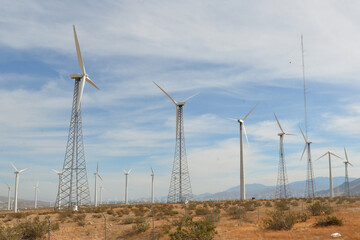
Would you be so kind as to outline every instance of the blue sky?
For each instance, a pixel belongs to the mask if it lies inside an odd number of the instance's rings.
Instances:
[[[342,157],[344,145],[355,168],[349,168],[351,177],[357,177],[359,152],[358,145],[360,131],[359,76],[360,57],[359,2],[348,0],[346,4],[336,1],[218,1],[150,1],[146,0],[124,1],[88,1],[85,5],[71,1],[0,1],[2,12],[0,19],[0,131],[0,181],[13,184],[14,176],[10,160],[19,168],[30,168],[20,176],[20,198],[33,199],[33,187],[39,179],[39,200],[54,201],[56,196],[57,176],[49,170],[62,168],[70,117],[74,81],[68,75],[79,71],[71,24],[76,26],[85,65],[88,74],[101,90],[86,85],[82,103],[84,139],[90,189],[93,197],[93,173],[99,160],[100,172],[104,180],[104,199],[124,200],[124,169],[134,169],[129,180],[129,199],[150,195],[150,165],[155,169],[156,197],[167,196],[175,144],[175,106],[151,81],[155,81],[179,101],[195,93],[201,92],[184,106],[185,135],[192,189],[195,194],[221,191],[239,184],[239,148],[238,124],[227,118],[242,118],[258,102],[258,106],[246,121],[250,144],[245,146],[245,171],[247,183],[276,184],[278,157],[278,129],[272,112],[276,113],[285,130],[298,134],[284,138],[289,181],[305,180],[306,174],[306,160],[299,161],[304,143],[297,126],[304,126],[300,35],[304,34],[308,101],[309,137],[314,143],[312,152],[314,160],[329,149]],[[320,160],[314,163],[315,176],[328,176],[328,161]],[[344,176],[342,161],[333,159],[333,176]],[[5,184],[0,189],[0,195],[6,195],[7,190]]]

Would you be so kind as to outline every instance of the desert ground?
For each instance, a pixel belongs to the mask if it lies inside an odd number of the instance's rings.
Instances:
[[[155,238],[160,240],[171,239],[170,234],[176,231],[178,226],[182,223],[186,215],[196,222],[207,221],[210,225],[214,224],[216,233],[213,237],[202,239],[278,239],[335,239],[331,234],[340,232],[341,236],[336,239],[360,239],[360,197],[343,198],[339,197],[336,198],[296,199],[288,199],[284,201],[276,200],[249,200],[241,202],[237,201],[191,202],[187,204],[167,204],[157,203],[152,205],[135,203],[127,205],[122,204],[110,205],[102,205],[96,208],[92,207],[82,207],[76,212],[64,210],[58,211],[48,208],[33,210],[23,210],[18,213],[4,211],[0,212],[1,232],[0,239],[12,239],[5,230],[24,225],[30,226],[35,218],[39,218],[39,224],[47,230],[37,239],[48,239],[47,229],[48,225],[47,216],[52,222],[51,239],[56,240],[70,239],[74,240],[87,239],[105,239],[105,227],[104,214],[107,220],[106,231],[107,239],[153,239],[153,218],[155,229]],[[268,229],[266,222],[274,212],[281,212],[286,215],[297,216],[294,225],[288,230],[276,230]],[[316,226],[320,220],[332,216],[342,221],[342,225]],[[322,209],[316,217],[310,209],[316,203],[327,206],[328,211]],[[289,219],[274,219],[279,223]],[[241,207],[239,212],[239,203]]]

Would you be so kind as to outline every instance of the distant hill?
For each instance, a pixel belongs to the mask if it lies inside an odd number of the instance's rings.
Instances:
[[[354,180],[350,180],[350,178],[349,177],[349,181],[350,191],[351,195],[354,196],[360,195],[360,178]],[[334,187],[334,192],[335,196],[343,196],[345,191],[345,185],[344,181],[341,185]],[[325,189],[327,190],[320,191],[318,192],[319,196],[329,196],[329,189]]]
[[[248,199],[254,197],[257,199],[264,199],[275,198],[276,186],[268,186],[261,184],[246,184],[246,195]],[[238,186],[230,188],[222,192],[218,192],[213,194],[203,194],[194,196],[194,200],[208,200],[212,199],[219,200],[239,199],[240,186]],[[319,196],[327,196],[329,191],[329,178],[325,177],[315,177],[315,183]],[[290,191],[292,197],[303,197],[305,192],[306,181],[297,181],[289,184]],[[349,178],[349,181],[354,181],[350,183],[350,187],[354,189],[350,190],[355,194],[360,194],[360,179],[353,178]],[[338,190],[342,194],[341,186],[344,185],[344,177],[334,177],[333,180],[335,194]],[[338,186],[340,189],[336,190]]]

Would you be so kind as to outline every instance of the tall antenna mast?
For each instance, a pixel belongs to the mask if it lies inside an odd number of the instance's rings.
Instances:
[[[306,96],[306,90],[305,73],[304,57],[303,40],[303,35],[301,35],[301,42],[302,58],[302,64],[303,76],[303,80],[304,96],[304,103],[305,125],[305,133],[307,139],[308,137],[308,130],[307,117],[307,113]]]

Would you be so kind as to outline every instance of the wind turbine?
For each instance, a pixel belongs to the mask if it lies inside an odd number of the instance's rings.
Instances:
[[[15,185],[14,206],[14,212],[17,212],[18,211],[17,207],[18,193],[19,174],[25,171],[26,170],[28,169],[26,168],[27,169],[18,170],[13,163],[11,163],[11,164],[15,171],[14,173],[15,175]]]
[[[8,203],[7,210],[11,210],[11,204],[10,191],[11,189],[10,185],[9,185],[6,183],[5,183],[8,188]]]
[[[98,206],[97,191],[97,177],[99,177],[102,181],[102,179],[98,172],[98,161],[97,164],[96,173],[94,173],[95,181],[95,187],[94,200],[94,204],[96,208]]]
[[[37,206],[38,197],[39,185],[39,180],[36,185],[34,186],[35,194],[34,207],[36,210]]]
[[[347,153],[345,147],[344,148],[344,149],[346,161],[342,162],[345,164],[345,190],[348,197],[352,194],[350,194],[350,189],[348,175],[348,163],[350,166],[354,166],[349,162]]]
[[[85,151],[84,149],[82,127],[81,104],[85,83],[86,81],[97,89],[99,89],[89,77],[86,72],[80,49],[80,48],[75,27],[73,24],[73,29],[78,61],[81,69],[82,73],[71,74],[70,77],[75,80],[74,93],[73,98],[72,109],[69,132],[65,156],[63,166],[63,176],[60,188],[60,194],[57,195],[56,206],[60,209],[60,203],[71,208],[77,209],[78,203],[91,204],[90,194],[86,169]]]
[[[101,184],[99,188],[100,188],[100,204],[101,206],[103,201],[102,200],[102,191],[107,189],[103,188],[102,183]]]
[[[289,133],[285,133],[275,113],[274,112],[274,116],[276,120],[281,131],[282,132],[277,134],[280,138],[279,162],[278,170],[278,174],[277,185],[276,194],[277,198],[288,198],[290,193],[289,190],[287,174],[284,154],[283,141],[284,135],[296,135]]]
[[[240,200],[244,200],[246,199],[245,190],[245,182],[244,163],[243,144],[243,136],[242,132],[244,131],[247,142],[248,142],[248,138],[246,132],[245,124],[244,123],[245,119],[249,116],[252,111],[256,108],[257,105],[257,103],[243,119],[230,119],[238,122],[240,126]]]
[[[193,198],[188,167],[186,155],[185,141],[184,132],[183,107],[187,101],[199,93],[195,94],[180,102],[176,102],[167,92],[154,82],[154,83],[165,95],[169,97],[171,101],[175,104],[176,108],[176,141],[174,159],[169,191],[167,201],[168,202],[176,203],[177,202],[183,202],[187,199],[189,200]]]
[[[62,200],[61,194],[62,190],[61,192],[62,180],[62,176],[64,172],[64,170],[62,171],[61,172],[53,169],[51,170],[57,174],[59,178],[58,189],[58,201],[57,203],[59,211],[61,208],[61,198]]]
[[[335,154],[330,151],[327,152],[323,155],[321,156],[317,159],[315,160],[318,160],[323,157],[327,155],[328,155],[329,159],[329,173],[330,189],[330,197],[334,197],[333,185],[332,181],[332,177],[331,160],[331,155],[336,157],[342,159],[342,158]]]
[[[128,176],[130,173],[132,169],[130,169],[127,173],[124,169],[125,178],[126,182],[125,180],[125,204],[128,204]]]
[[[304,154],[307,148],[307,157],[308,155],[307,164],[307,176],[306,189],[307,195],[306,197],[310,198],[314,198],[316,195],[316,190],[314,177],[312,165],[311,154],[311,146],[312,142],[308,141],[303,132],[301,128],[302,127],[299,127],[302,134],[304,138],[305,142],[305,146],[301,156],[300,160],[302,159]]]
[[[154,172],[152,168],[153,167],[150,167],[152,172],[151,177],[152,177],[152,181],[151,194],[151,202],[154,203]]]

